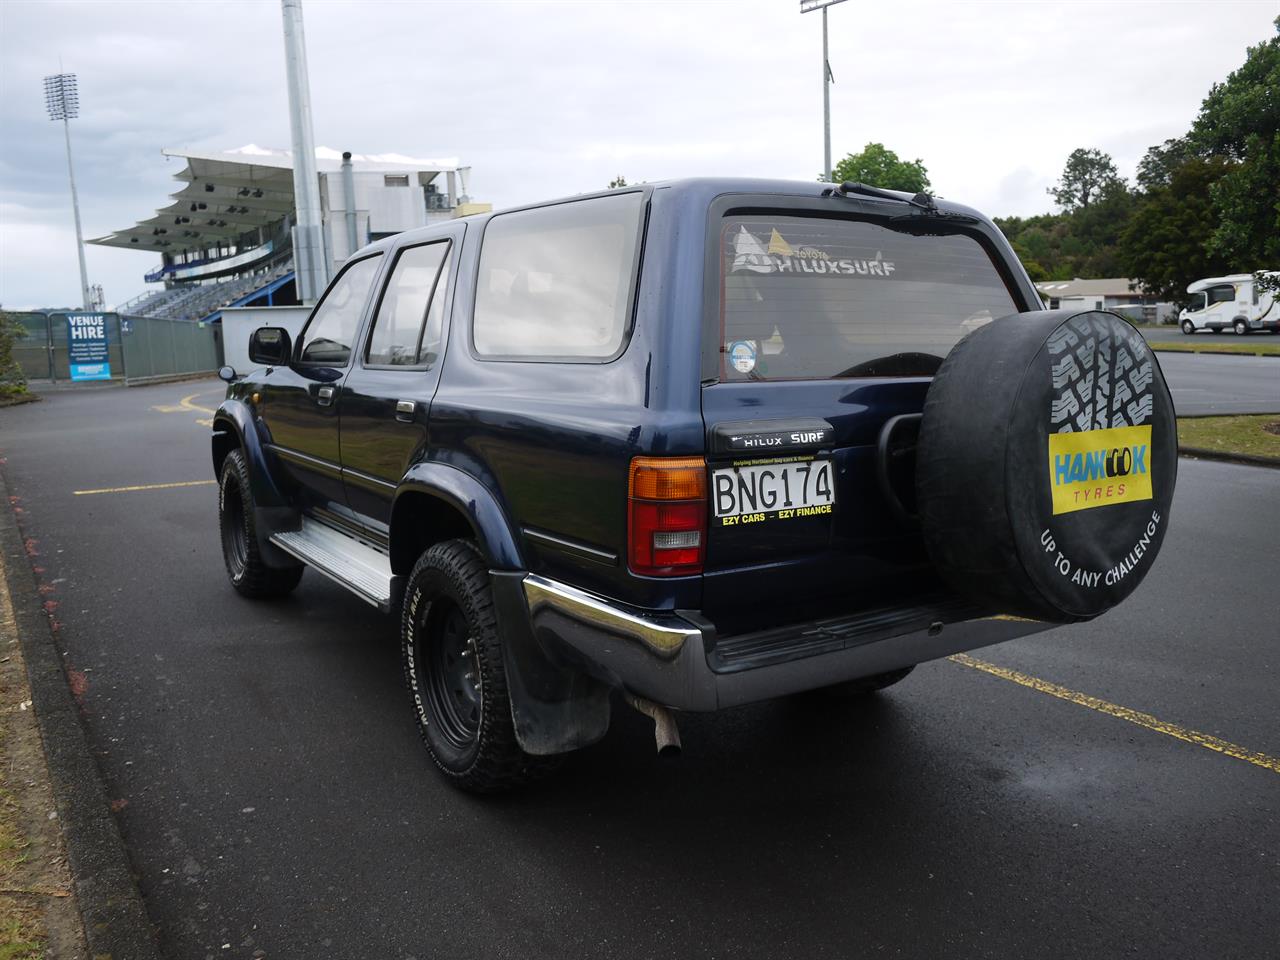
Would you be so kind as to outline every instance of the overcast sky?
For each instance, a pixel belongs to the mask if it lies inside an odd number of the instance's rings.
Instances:
[[[634,182],[692,175],[749,175],[814,180],[822,166],[820,13],[800,14],[797,0],[701,2],[351,2],[304,0],[316,142],[341,150],[459,158],[472,166],[470,196],[501,207],[602,188],[618,173]],[[1051,210],[1046,190],[1075,146],[1102,148],[1130,178],[1146,147],[1185,132],[1210,86],[1243,63],[1247,47],[1273,35],[1274,2],[928,2],[849,0],[830,9],[833,152],[836,159],[874,140],[926,164],[936,192],[998,216]],[[182,161],[162,158],[161,148],[229,149],[249,144],[290,147],[279,0],[219,0],[145,3],[0,0],[0,304],[13,309],[78,303],[74,235],[61,131],[44,114],[42,78],[61,69],[79,74],[81,113],[72,130],[84,233],[93,238],[130,225],[166,203]],[[158,263],[154,254],[88,246],[88,270],[113,305],[144,291],[143,274]]]

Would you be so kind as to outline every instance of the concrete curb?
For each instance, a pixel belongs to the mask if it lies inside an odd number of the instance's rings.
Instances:
[[[1234,351],[1207,349],[1173,349],[1152,347],[1154,352],[1185,354],[1205,354],[1219,356],[1252,357],[1270,357],[1280,359],[1280,354],[1267,352],[1254,352]]]
[[[73,697],[36,585],[17,520],[8,505],[9,487],[0,470],[0,544],[18,637],[25,657],[34,708],[48,764],[52,789],[65,838],[68,860],[90,957],[117,960],[160,960],[160,955],[120,832],[109,808],[108,796]]]
[[[1199,459],[1209,460],[1280,469],[1280,458],[1240,453],[1234,453],[1203,448],[1179,446],[1179,455]]]

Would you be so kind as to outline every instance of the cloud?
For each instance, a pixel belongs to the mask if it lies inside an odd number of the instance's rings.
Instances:
[[[748,175],[813,180],[822,164],[820,18],[781,0],[646,3],[566,2],[306,3],[305,12],[316,141],[337,149],[418,156],[457,155],[472,166],[469,192],[500,207],[602,188],[619,173],[634,181],[693,175]],[[1050,207],[1044,191],[1075,146],[1098,146],[1113,153],[1122,172],[1131,174],[1146,147],[1184,132],[1208,89],[1244,60],[1246,46],[1272,35],[1268,4],[1211,2],[1177,4],[905,2],[840,4],[830,9],[833,150],[836,159],[872,140],[925,162],[938,192],[996,215],[1041,213]],[[161,158],[162,147],[226,149],[249,143],[290,147],[278,0],[177,4],[3,1],[0,14],[0,301],[10,306],[72,303],[78,291],[62,136],[43,113],[41,78],[62,68],[79,75],[82,115],[71,127],[86,237],[125,227],[165,204],[180,162]],[[89,273],[115,303],[143,292],[142,274],[155,264],[144,254],[89,247]]]

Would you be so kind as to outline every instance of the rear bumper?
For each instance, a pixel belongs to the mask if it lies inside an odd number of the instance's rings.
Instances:
[[[707,654],[715,639],[709,624],[700,624],[696,613],[636,611],[555,581],[529,573],[522,582],[532,627],[542,648],[604,682],[666,706],[688,711],[708,711],[771,698],[885,672],[1049,629],[1055,624],[1004,617],[979,617],[951,622],[937,621],[896,632],[891,628],[866,634],[844,648],[749,668],[729,671],[712,669]]]

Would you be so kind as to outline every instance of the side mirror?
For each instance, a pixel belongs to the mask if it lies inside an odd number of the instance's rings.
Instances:
[[[289,331],[279,327],[264,327],[255,330],[251,336],[249,346],[249,356],[253,363],[268,366],[288,366],[292,353],[292,346]]]
[[[231,383],[238,379],[238,375],[232,366],[228,365],[220,368],[218,372],[219,378],[227,383]]]

